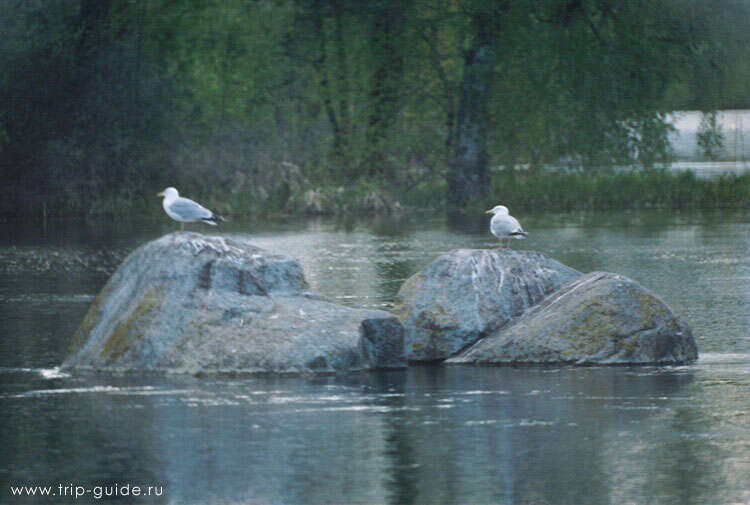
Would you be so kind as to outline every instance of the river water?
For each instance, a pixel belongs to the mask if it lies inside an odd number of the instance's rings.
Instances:
[[[538,250],[581,271],[604,270],[626,274],[657,293],[693,327],[701,358],[695,365],[674,367],[415,367],[410,370],[310,378],[146,376],[62,373],[56,368],[90,303],[120,259],[136,246],[176,228],[168,221],[0,223],[0,503],[305,503],[710,504],[750,503],[750,211],[683,213],[664,211],[524,216],[522,220],[531,237],[513,246]],[[299,258],[314,291],[353,307],[388,308],[402,282],[441,253],[457,248],[493,247],[486,220],[410,217],[397,219],[331,220],[327,219],[229,223],[222,232],[247,237],[261,247]],[[10,486],[51,486],[52,497],[18,497]],[[137,485],[151,496],[123,496]],[[75,488],[84,494],[74,501]]]

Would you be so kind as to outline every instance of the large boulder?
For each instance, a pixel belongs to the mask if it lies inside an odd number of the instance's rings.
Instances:
[[[695,361],[699,355],[689,327],[674,315],[665,303],[638,283],[621,275],[603,272],[592,272],[567,284],[528,312],[511,326],[493,333],[462,353],[446,362],[450,364],[558,363],[585,364],[679,364]]]
[[[457,353],[481,338],[506,326],[544,298],[567,282],[580,276],[579,272],[536,252],[505,249],[483,250],[460,249],[446,253],[406,281],[398,293],[393,311],[403,322],[406,333],[406,350],[408,359],[415,362],[443,360]]]
[[[96,298],[73,340],[63,367],[114,370],[159,370],[195,373],[201,372],[294,373],[349,371],[368,368],[405,366],[402,325],[387,312],[349,308],[332,303],[310,293],[299,261],[285,256],[272,254],[242,241],[190,233],[172,233],[138,248],[125,259]]]

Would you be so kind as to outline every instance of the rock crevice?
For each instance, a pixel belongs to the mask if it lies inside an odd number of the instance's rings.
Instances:
[[[446,253],[406,281],[397,295],[394,311],[405,325],[407,357],[410,361],[419,362],[441,361],[457,353],[487,334],[505,327],[519,317],[528,309],[570,280],[581,276],[579,272],[533,251],[516,251],[507,249],[481,250],[460,249]]]

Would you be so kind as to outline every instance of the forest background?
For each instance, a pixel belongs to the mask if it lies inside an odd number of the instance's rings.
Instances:
[[[500,202],[515,208],[560,209],[655,206],[747,206],[750,201],[750,177],[746,174],[707,179],[668,170],[673,154],[667,138],[672,128],[668,113],[681,110],[705,111],[701,154],[710,160],[722,146],[713,110],[750,108],[750,3],[740,0],[372,0],[0,0],[0,216],[101,215],[159,211],[154,194],[169,185],[227,214],[390,212],[405,208],[473,209]]]

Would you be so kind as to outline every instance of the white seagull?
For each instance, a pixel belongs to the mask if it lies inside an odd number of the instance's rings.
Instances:
[[[490,224],[490,230],[492,234],[499,238],[506,248],[508,247],[511,239],[524,239],[528,234],[522,228],[517,219],[509,215],[507,207],[501,205],[497,205],[491,209],[486,211],[487,214],[493,214]],[[504,243],[507,239],[507,244]]]
[[[217,225],[218,221],[225,221],[225,219],[215,214],[201,205],[194,201],[186,198],[180,197],[178,191],[173,187],[169,187],[155,196],[163,197],[163,207],[168,216],[181,223],[181,230],[184,230],[184,223],[189,222],[202,222],[213,226]]]

